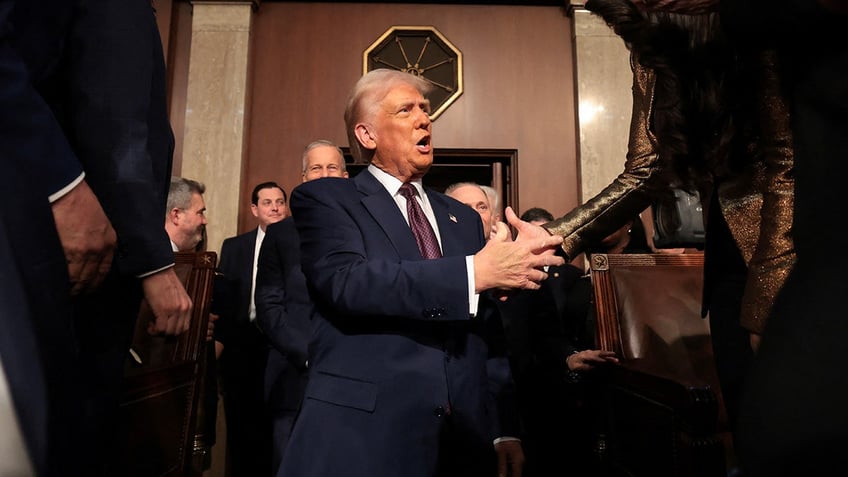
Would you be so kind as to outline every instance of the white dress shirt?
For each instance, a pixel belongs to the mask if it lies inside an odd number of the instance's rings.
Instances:
[[[252,274],[252,279],[250,295],[249,318],[251,322],[255,320],[256,316],[256,310],[254,297],[256,282],[256,278],[258,266],[258,259],[262,243],[266,234],[262,227],[257,227],[257,232],[254,251]]]

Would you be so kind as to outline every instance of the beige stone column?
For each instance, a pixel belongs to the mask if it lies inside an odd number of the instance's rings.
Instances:
[[[626,155],[632,104],[631,92],[632,76],[629,64],[629,54],[622,40],[599,18],[583,8],[583,3],[572,0],[570,9],[574,34],[575,82],[577,91],[579,143],[578,149],[581,181],[581,199],[583,203],[598,193],[622,171]]]
[[[192,33],[186,101],[185,129],[181,175],[204,183],[208,189],[204,195],[209,223],[207,228],[208,250],[219,251],[223,239],[237,233],[239,210],[244,207],[240,200],[240,190],[246,135],[245,129],[247,80],[251,25],[254,3],[249,1],[193,1]]]

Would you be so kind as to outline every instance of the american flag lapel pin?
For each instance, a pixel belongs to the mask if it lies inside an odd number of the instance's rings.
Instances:
[[[457,223],[457,219],[453,214],[449,214],[449,218],[452,222]]]

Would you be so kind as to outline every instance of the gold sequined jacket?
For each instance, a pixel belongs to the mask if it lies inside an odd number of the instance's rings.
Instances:
[[[762,160],[753,163],[747,172],[721,181],[718,190],[721,211],[748,267],[748,274],[740,317],[743,328],[761,334],[776,295],[784,283],[795,260],[795,255],[791,238],[792,213],[794,196],[792,137],[789,122],[788,106],[781,92],[774,58],[771,52],[761,55],[758,114],[763,140]],[[633,80],[633,106],[630,135],[624,171],[609,185],[593,198],[562,217],[545,225],[550,232],[564,237],[562,248],[568,257],[574,257],[621,226],[625,220],[636,215],[652,203],[645,187],[661,177],[657,151],[657,139],[651,129],[654,99],[655,72],[632,60]]]

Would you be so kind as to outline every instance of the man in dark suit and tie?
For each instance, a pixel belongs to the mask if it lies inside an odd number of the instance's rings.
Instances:
[[[255,187],[251,196],[251,211],[260,223],[256,229],[225,240],[222,245],[219,270],[223,275],[224,284],[214,298],[213,308],[220,316],[216,323],[215,336],[216,344],[221,350],[218,368],[220,373],[227,431],[228,465],[232,476],[265,476],[271,474],[271,426],[263,395],[264,372],[268,353],[269,342],[256,323],[254,291],[258,257],[267,226],[282,220],[288,212],[285,191],[274,182],[264,182]]]
[[[173,138],[167,116],[163,54],[153,10],[147,0],[134,0],[118,4],[104,0],[46,1],[4,1],[0,5],[0,156],[6,180],[23,184],[36,211],[49,206],[53,216],[53,230],[40,229],[40,221],[18,223],[6,232],[11,242],[24,245],[14,252],[28,261],[23,273],[15,274],[27,295],[38,356],[25,356],[0,345],[2,358],[32,463],[38,475],[115,475],[108,465],[124,364],[141,298],[146,296],[156,317],[150,331],[177,334],[188,328],[191,302],[171,267],[174,260],[161,222],[171,165]],[[18,367],[40,360],[51,403],[19,395]],[[57,269],[56,254],[49,253],[60,244],[66,263]],[[73,307],[73,330],[69,329],[63,306]],[[46,251],[29,257],[27,250]],[[3,208],[14,207],[4,200]]]
[[[277,472],[287,445],[296,413],[299,408],[307,381],[308,359],[308,346],[311,334],[311,318],[314,307],[309,297],[300,262],[300,244],[293,220],[290,216],[280,222],[268,225],[260,254],[256,282],[255,298],[257,321],[265,332],[271,345],[265,371],[265,397],[273,427],[272,475]],[[348,177],[342,152],[334,143],[324,140],[317,140],[306,146],[302,156],[303,170],[303,182],[324,177]]]
[[[482,292],[495,288],[535,288],[547,275],[538,268],[563,262],[551,252],[562,240],[519,220],[509,208],[506,218],[519,229],[519,240],[510,242],[505,225],[487,244],[478,214],[459,202],[423,188],[421,180],[433,162],[429,102],[423,97],[430,85],[418,77],[392,70],[375,70],[360,78],[347,104],[345,119],[354,158],[370,162],[369,168],[350,180],[330,178],[302,183],[293,194],[293,215],[301,242],[302,266],[316,311],[313,337],[309,349],[309,383],[278,476],[320,477],[439,476],[492,476],[496,473],[493,440],[500,435],[488,386],[486,324],[477,316],[492,305]],[[508,369],[492,370],[508,376]]]

